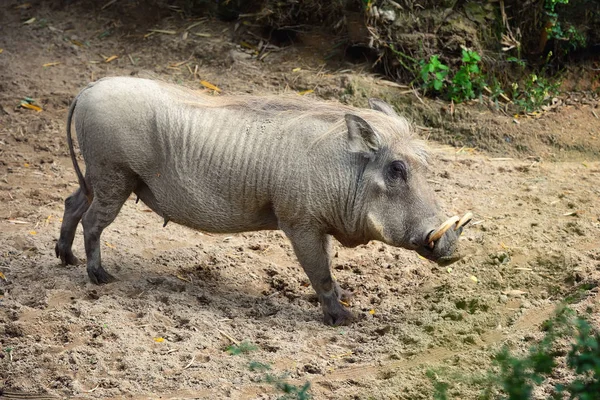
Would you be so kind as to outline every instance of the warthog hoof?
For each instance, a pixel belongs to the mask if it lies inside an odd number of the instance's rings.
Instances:
[[[69,265],[78,265],[80,261],[76,256],[74,256],[70,248],[66,248],[58,241],[55,246],[55,251],[56,257],[61,259],[62,266]]]
[[[335,311],[329,310],[324,310],[324,318],[323,320],[326,325],[333,326],[342,326],[351,324],[355,318],[352,312],[351,312],[340,305]]]
[[[110,274],[101,266],[97,268],[93,269],[88,267],[87,272],[91,282],[97,285],[102,284],[107,284],[116,281],[116,278]]]
[[[349,325],[355,318],[351,311],[345,308],[340,301],[347,302],[352,297],[352,293],[342,289],[336,281],[333,281],[333,287],[331,293],[320,296],[320,301],[322,305],[324,316],[324,323],[331,326],[336,326]]]

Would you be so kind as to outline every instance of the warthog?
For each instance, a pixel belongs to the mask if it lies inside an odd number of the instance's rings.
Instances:
[[[157,81],[128,77],[110,77],[90,84],[79,93],[71,105],[67,120],[67,141],[80,188],[67,198],[60,235],[54,251],[64,264],[78,264],[71,249],[78,222],[82,221],[89,279],[96,284],[111,282],[114,278],[101,265],[100,238],[103,230],[113,221],[132,192],[166,222],[170,221],[206,232],[223,233],[280,229],[286,234],[322,305],[325,323],[333,326],[352,321],[352,313],[339,303],[343,292],[330,274],[332,236],[345,246],[352,247],[374,240],[416,251],[430,260],[446,260],[453,255],[462,227],[471,216],[444,222],[433,194],[426,181],[427,156],[424,144],[415,138],[407,121],[398,115],[388,103],[375,99],[370,100],[371,109],[360,109],[333,103],[281,96],[207,96],[191,90]],[[84,177],[76,161],[71,134],[72,118],[87,170]]]

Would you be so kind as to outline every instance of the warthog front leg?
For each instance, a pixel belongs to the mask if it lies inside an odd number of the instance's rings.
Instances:
[[[324,315],[324,323],[331,326],[345,325],[349,323],[354,319],[352,313],[343,307],[340,300],[344,294],[340,287],[332,278],[330,270],[331,258],[331,236],[303,227],[299,228],[298,227],[283,229],[286,234],[291,241],[296,255],[301,265],[308,276],[313,288],[318,296]]]
[[[77,265],[80,261],[72,254],[72,245],[78,224],[82,217],[89,207],[88,201],[81,188],[65,199],[65,209],[60,232],[60,236],[55,246],[55,250],[56,256],[60,258],[63,265]]]

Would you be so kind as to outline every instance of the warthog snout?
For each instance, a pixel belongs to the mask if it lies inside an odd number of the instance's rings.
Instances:
[[[417,253],[424,257],[441,265],[446,265],[454,262],[461,258],[459,254],[454,254],[458,240],[464,228],[472,219],[472,213],[468,212],[461,217],[455,216],[451,217],[435,229],[429,231],[421,243],[415,243]]]

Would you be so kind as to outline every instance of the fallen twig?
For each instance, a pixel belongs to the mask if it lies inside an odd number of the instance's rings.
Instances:
[[[238,345],[241,343],[235,339],[231,336],[217,328],[217,331],[222,335],[228,339],[233,343],[237,345]]]
[[[147,30],[152,33],[159,33],[171,35],[174,35],[178,32],[171,30],[153,29],[151,29]]]
[[[95,391],[100,385],[100,383],[98,383],[94,388],[84,392],[88,393],[91,393]]]
[[[105,4],[105,5],[101,7],[101,10],[103,10],[109,7],[117,1],[115,0],[110,0],[110,1]]]
[[[183,368],[184,370],[187,369],[194,363],[195,359],[195,355],[193,355],[191,361],[184,367]]]

